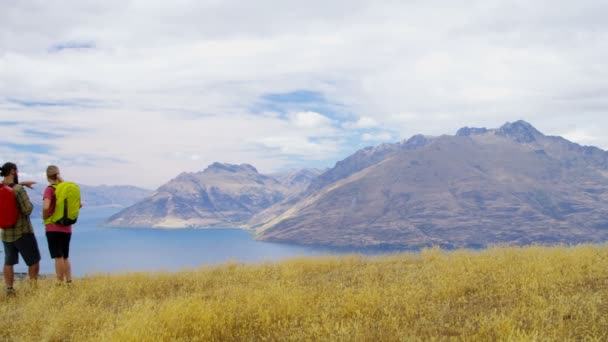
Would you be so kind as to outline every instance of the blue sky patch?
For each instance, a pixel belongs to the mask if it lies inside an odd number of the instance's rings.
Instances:
[[[0,121],[0,126],[16,126],[20,123],[19,122],[13,121]]]
[[[261,96],[262,100],[275,103],[325,103],[327,102],[325,98],[322,93],[313,91],[303,90],[296,91],[285,93],[274,93],[268,94]]]
[[[72,105],[68,102],[56,101],[58,102],[44,101],[33,101],[17,99],[8,99],[8,102],[21,105],[21,106],[28,107],[52,107],[69,106]]]
[[[48,51],[52,53],[56,53],[65,50],[75,50],[96,49],[96,44],[92,41],[68,41],[64,42],[60,42],[53,45],[49,47]]]
[[[29,100],[23,99],[9,98],[5,100],[8,102],[30,108],[33,107],[90,107],[95,106],[95,101],[85,99],[81,100],[63,101],[49,101]]]
[[[280,93],[270,93],[259,96],[259,101],[251,109],[254,113],[265,112],[274,112],[282,114],[286,114],[291,112],[306,111],[310,111],[319,113],[329,118],[339,122],[344,122],[348,116],[348,112],[344,106],[338,103],[334,103],[327,99],[323,93],[315,91],[303,90],[297,90],[292,92]]]
[[[64,137],[64,135],[60,134],[42,131],[30,129],[26,129],[23,131],[26,136],[37,138],[52,139],[58,139]]]
[[[6,142],[0,142],[0,144],[4,146],[14,150],[18,152],[34,153],[43,154],[48,154],[52,150],[52,146],[47,144],[21,144]]]

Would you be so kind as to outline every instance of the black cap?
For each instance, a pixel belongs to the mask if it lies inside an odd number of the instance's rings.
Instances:
[[[9,175],[11,171],[17,169],[17,165],[11,162],[6,162],[2,167],[0,171],[0,176],[5,177]]]

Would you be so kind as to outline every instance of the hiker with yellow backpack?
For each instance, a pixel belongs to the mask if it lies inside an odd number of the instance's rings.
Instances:
[[[45,190],[43,197],[43,215],[49,251],[51,256],[55,261],[55,268],[58,286],[64,284],[70,286],[72,281],[71,266],[69,259],[69,251],[72,232],[72,226],[77,220],[79,211],[81,207],[80,196],[80,191],[77,185],[72,182],[65,182],[60,175],[59,168],[53,164],[47,167],[46,174],[49,185]]]

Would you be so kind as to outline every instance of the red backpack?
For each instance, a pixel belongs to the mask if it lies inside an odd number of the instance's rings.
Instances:
[[[13,228],[16,224],[19,216],[19,212],[17,208],[17,203],[14,192],[11,186],[4,184],[0,184],[0,228],[3,229]]]

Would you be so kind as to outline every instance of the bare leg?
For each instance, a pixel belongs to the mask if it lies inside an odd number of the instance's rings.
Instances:
[[[57,257],[53,260],[55,260],[55,266],[56,276],[58,281],[61,282],[64,280],[64,259],[60,257]]]
[[[39,272],[39,262],[28,267],[28,272],[30,283],[31,285],[36,286],[38,276]]]
[[[14,279],[14,267],[11,265],[4,265],[3,270],[3,274],[5,283],[7,288],[11,288],[13,287]]]
[[[64,258],[64,274],[66,281],[70,282],[72,279],[71,264],[68,258]]]

